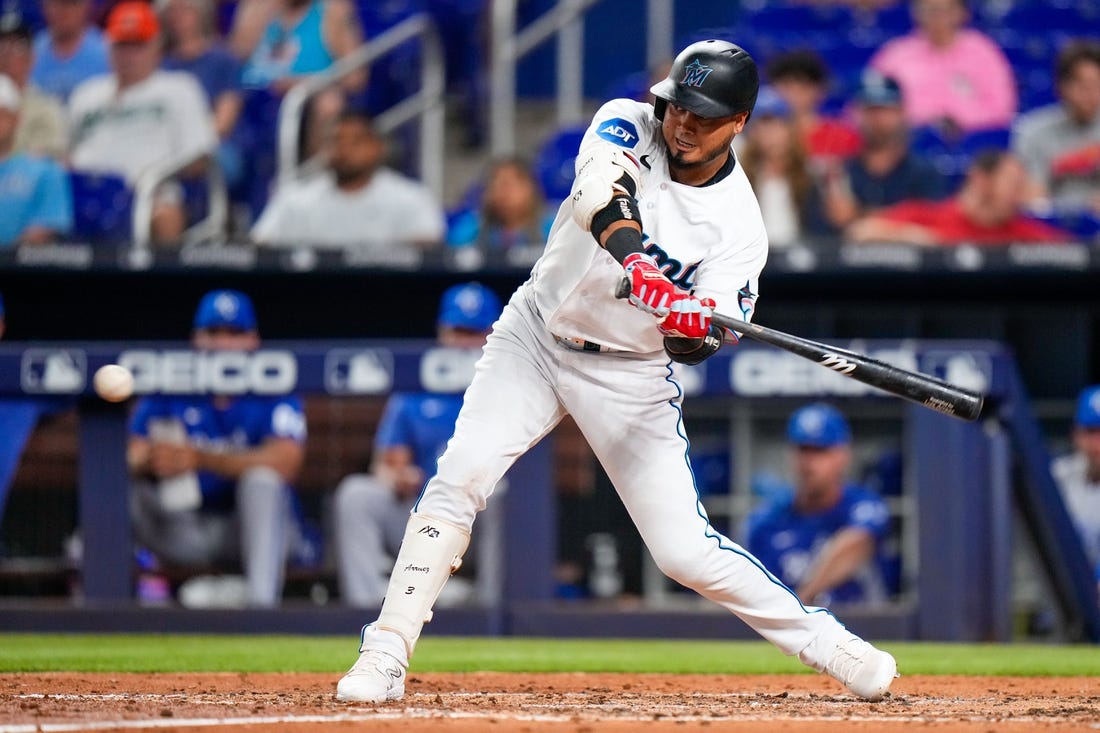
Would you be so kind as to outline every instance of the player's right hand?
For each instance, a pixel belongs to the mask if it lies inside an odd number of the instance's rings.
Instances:
[[[663,273],[650,255],[638,251],[629,255],[623,260],[624,270],[631,283],[631,291],[628,299],[631,304],[643,311],[662,319],[669,314],[669,306],[677,294],[675,286]]]

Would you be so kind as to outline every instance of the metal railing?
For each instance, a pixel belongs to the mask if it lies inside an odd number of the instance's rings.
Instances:
[[[600,0],[561,0],[551,9],[520,31],[516,31],[517,0],[493,0],[491,10],[491,41],[489,79],[490,101],[489,141],[491,154],[497,156],[516,153],[515,121],[516,115],[516,66],[518,61],[553,36],[557,35],[557,101],[556,122],[559,127],[583,122],[583,15]],[[673,19],[673,0],[647,0],[646,65],[650,68],[670,57],[672,49]]]
[[[443,190],[444,126],[444,111],[443,99],[445,80],[443,51],[435,26],[428,15],[421,13],[400,22],[366,43],[328,69],[307,78],[290,89],[280,106],[278,126],[278,184],[295,179],[309,163],[299,164],[299,133],[305,106],[310,98],[354,72],[370,64],[409,40],[420,39],[422,52],[419,91],[378,115],[374,121],[380,133],[387,133],[415,118],[420,117],[419,142],[420,180],[440,198]]]
[[[215,151],[211,149],[196,155],[152,167],[140,175],[133,188],[132,229],[133,247],[138,250],[149,250],[152,238],[152,218],[157,188],[189,166],[204,158],[208,159],[204,175],[207,186],[207,213],[204,218],[187,228],[183,235],[183,242],[216,240],[225,238],[228,215],[228,192],[224,177],[214,155]]]

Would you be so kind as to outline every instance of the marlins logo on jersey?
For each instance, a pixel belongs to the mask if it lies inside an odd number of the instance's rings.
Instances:
[[[703,64],[697,59],[690,64],[686,66],[684,76],[680,83],[685,86],[696,87],[701,87],[713,69]]]

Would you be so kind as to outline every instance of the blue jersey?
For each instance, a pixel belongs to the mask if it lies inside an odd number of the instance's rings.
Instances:
[[[882,541],[889,527],[889,514],[885,503],[874,493],[849,483],[844,489],[841,500],[831,510],[816,514],[800,514],[793,507],[793,493],[777,495],[753,512],[746,521],[747,549],[788,587],[797,587],[826,542],[839,530],[849,527],[859,527],[867,530],[876,540],[876,555],[855,577],[826,593],[819,600],[825,605],[883,600],[886,594],[881,567],[883,560]]]
[[[60,57],[54,51],[47,31],[43,30],[38,33],[33,42],[34,62],[30,79],[32,83],[45,92],[67,102],[74,88],[84,81],[94,76],[111,72],[108,56],[108,44],[98,29],[91,27],[86,30],[74,54],[69,57]]]
[[[395,393],[389,398],[376,434],[375,447],[376,452],[389,447],[406,446],[412,450],[414,462],[428,478],[436,474],[436,465],[453,433],[463,399],[462,394]]]
[[[289,29],[284,28],[279,20],[273,20],[266,29],[258,45],[244,66],[242,77],[244,86],[251,88],[263,88],[278,79],[320,72],[330,67],[334,61],[324,44],[323,29],[323,3],[318,0],[313,0],[307,12],[297,24]]]
[[[41,226],[63,235],[69,233],[73,224],[73,209],[71,188],[66,174],[59,164],[51,159],[24,154],[15,154],[5,159],[0,159],[0,198],[3,214],[0,218],[0,245],[13,245],[29,226]]]
[[[150,426],[158,420],[174,420],[182,423],[191,442],[202,450],[242,450],[258,447],[269,438],[287,438],[303,443],[306,436],[306,425],[301,399],[295,395],[275,397],[246,396],[234,398],[223,410],[216,407],[211,396],[150,396],[140,401],[131,420],[131,433],[147,438],[150,436]],[[234,507],[235,481],[201,470],[198,475],[203,496],[203,510],[229,511]]]

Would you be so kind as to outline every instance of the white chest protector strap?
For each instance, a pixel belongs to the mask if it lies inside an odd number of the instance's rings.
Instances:
[[[431,619],[431,609],[449,576],[461,566],[461,559],[469,544],[470,536],[468,531],[451,523],[421,514],[414,514],[410,516],[378,620],[374,627],[395,632],[405,640],[410,657],[424,624]]]

